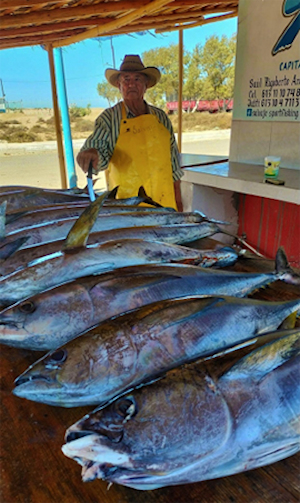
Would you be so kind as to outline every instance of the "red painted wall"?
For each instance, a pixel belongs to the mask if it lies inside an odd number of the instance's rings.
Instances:
[[[278,248],[283,246],[291,265],[300,269],[300,206],[295,204],[256,196],[240,194],[239,207],[239,235],[246,234],[246,241],[257,250],[268,258],[274,259]]]

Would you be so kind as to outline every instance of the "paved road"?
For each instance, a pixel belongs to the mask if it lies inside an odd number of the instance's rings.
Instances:
[[[46,144],[39,143],[31,144],[0,144],[0,185],[30,185],[51,188],[57,188],[61,187],[59,165],[56,147],[54,142],[49,142]],[[209,131],[201,133],[187,133],[183,135],[183,140],[182,149],[183,153],[189,153],[209,155],[221,155],[228,156],[229,152],[230,130],[224,131]],[[80,187],[84,187],[86,183],[86,177],[78,167],[77,172],[78,179],[77,184]],[[103,175],[99,175],[95,186],[99,191],[105,187]],[[83,141],[77,139],[74,143],[74,154],[76,155]]]

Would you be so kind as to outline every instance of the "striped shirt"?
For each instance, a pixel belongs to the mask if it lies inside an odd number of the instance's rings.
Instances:
[[[97,169],[101,171],[106,169],[111,158],[120,132],[120,125],[122,118],[122,102],[120,102],[114,106],[103,111],[97,119],[96,119],[94,131],[87,139],[81,149],[83,151],[94,147],[98,152],[99,158]],[[157,116],[160,123],[164,125],[170,133],[171,161],[174,181],[178,180],[182,177],[183,173],[180,167],[178,147],[175,138],[172,125],[170,120],[164,111],[156,107],[147,104],[150,113]],[[126,112],[127,118],[134,118],[135,116],[124,103]]]

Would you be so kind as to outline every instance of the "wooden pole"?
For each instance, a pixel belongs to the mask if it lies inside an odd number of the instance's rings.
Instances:
[[[51,84],[54,114],[57,143],[59,161],[61,181],[61,186],[63,189],[67,188],[67,182],[65,164],[63,145],[62,137],[62,133],[60,121],[59,109],[57,96],[56,83],[54,62],[53,49],[52,45],[48,45],[47,48],[49,63],[51,80]]]
[[[178,147],[180,154],[182,150],[182,99],[183,77],[183,31],[181,28],[179,31],[179,57],[178,61],[179,65],[179,78],[178,101]]]
[[[123,15],[114,19],[110,22],[106,24],[86,31],[80,34],[73,37],[68,38],[68,41],[60,41],[54,44],[53,43],[53,47],[59,47],[81,41],[87,38],[99,37],[109,33],[110,31],[115,30],[121,27],[128,25],[135,20],[146,16],[150,13],[161,10],[159,9],[165,5],[170,4],[175,0],[153,0],[139,8],[134,8],[136,4],[132,4],[131,9],[134,9],[129,14]],[[115,3],[118,5],[118,2]]]
[[[214,22],[221,21],[232,18],[238,16],[238,11],[237,9],[235,10],[230,12],[226,14],[222,14],[214,17],[206,18],[208,19],[203,19],[198,22],[187,24],[184,25],[184,29],[192,28],[200,26]],[[155,33],[159,33],[168,32],[174,31],[182,29],[182,26],[178,25],[179,26],[168,27],[155,30]]]

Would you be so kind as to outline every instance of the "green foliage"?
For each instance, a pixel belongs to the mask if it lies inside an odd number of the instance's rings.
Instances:
[[[112,86],[107,82],[103,81],[97,84],[97,91],[100,96],[107,100],[110,107],[118,101],[119,101],[120,97],[120,93],[118,89]]]
[[[69,108],[69,112],[70,120],[72,121],[78,118],[80,118],[90,114],[91,112],[90,107],[91,109],[91,105],[89,104],[88,103],[86,107],[80,107],[74,104],[72,104]]]
[[[204,46],[197,44],[192,52],[184,52],[183,59],[183,99],[192,99],[196,100],[205,99],[209,100],[218,99],[229,99],[233,97],[236,36],[229,38],[225,36],[220,37],[212,36],[206,40]],[[154,66],[160,69],[161,75],[161,81],[154,87],[146,91],[146,100],[156,106],[163,108],[167,101],[178,101],[178,86],[179,76],[178,59],[179,53],[178,44],[170,44],[170,46],[153,49],[142,53],[141,57],[145,66]],[[111,107],[119,99],[120,95],[117,89],[104,81],[97,85],[98,94],[106,99]]]
[[[157,106],[162,106],[168,101],[176,100],[178,95],[178,81],[179,77],[178,70],[178,45],[174,44],[171,44],[167,47],[163,47],[147,51],[142,54],[142,60],[145,66],[155,66],[161,71],[161,78],[159,82],[155,87],[148,90],[147,93],[147,100],[151,103]]]
[[[236,39],[235,35],[229,38],[224,35],[222,37],[212,36],[206,40],[205,46],[197,45],[194,49],[190,61],[188,72],[188,78],[185,84],[185,95],[193,94],[193,98],[213,100],[213,99],[232,98],[234,85],[234,74]]]

